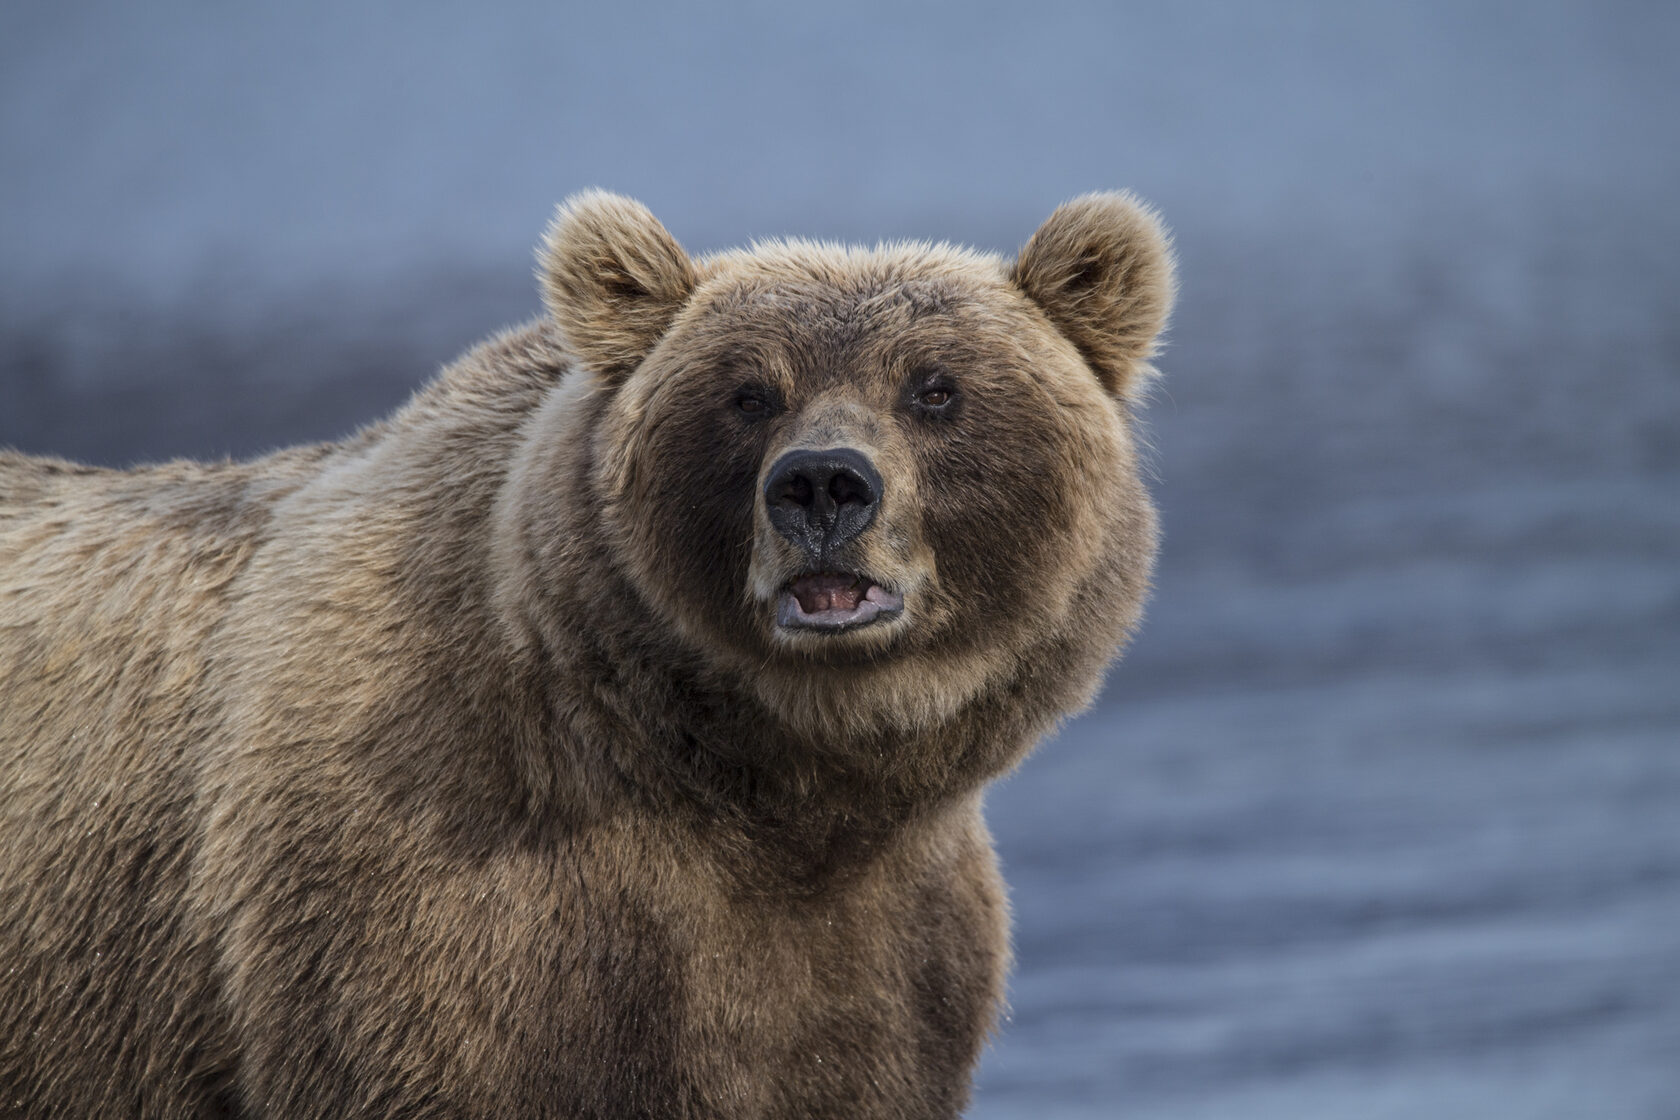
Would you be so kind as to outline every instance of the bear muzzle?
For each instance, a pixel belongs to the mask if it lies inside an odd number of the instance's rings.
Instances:
[[[900,615],[904,596],[885,587],[845,562],[853,546],[876,519],[883,491],[882,477],[866,454],[850,446],[821,449],[794,449],[780,456],[768,471],[763,494],[768,521],[778,535],[802,553],[808,567],[779,591],[776,624],[782,628],[834,632],[850,630]]]

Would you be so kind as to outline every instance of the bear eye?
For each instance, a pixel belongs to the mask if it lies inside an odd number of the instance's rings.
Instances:
[[[925,412],[936,414],[947,411],[957,398],[957,389],[942,376],[925,382],[915,395],[914,400],[917,406]]]
[[[754,388],[744,388],[738,391],[734,399],[734,407],[739,413],[752,418],[761,418],[769,415],[774,409],[774,402],[765,390]]]

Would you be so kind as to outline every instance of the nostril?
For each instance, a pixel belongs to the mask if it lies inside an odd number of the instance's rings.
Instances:
[[[796,472],[784,478],[774,494],[774,501],[780,504],[788,504],[809,509],[815,499],[815,492],[810,478],[804,473]]]
[[[875,501],[875,496],[866,479],[851,470],[841,467],[830,478],[828,487],[830,496],[837,505],[855,504],[868,506]]]

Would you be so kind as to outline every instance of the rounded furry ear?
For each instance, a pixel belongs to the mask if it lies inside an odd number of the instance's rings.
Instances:
[[[629,198],[594,189],[571,196],[561,204],[539,251],[539,272],[545,304],[572,353],[585,365],[617,383],[652,351],[694,289],[696,278],[693,264],[682,248],[645,206]]]
[[[1125,397],[1136,396],[1153,372],[1150,363],[1176,294],[1175,267],[1169,238],[1154,212],[1128,193],[1090,193],[1060,206],[1029,240],[1011,270],[1010,278],[1077,347],[1109,392]]]

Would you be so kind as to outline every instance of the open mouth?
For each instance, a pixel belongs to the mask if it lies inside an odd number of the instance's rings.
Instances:
[[[801,576],[790,582],[782,592],[778,603],[777,624],[785,628],[835,632],[854,629],[897,616],[903,609],[903,596],[880,586],[864,576],[853,573],[814,573]]]

